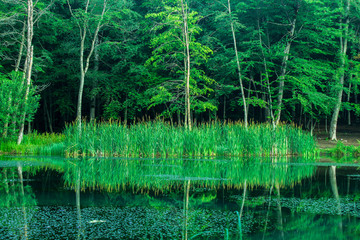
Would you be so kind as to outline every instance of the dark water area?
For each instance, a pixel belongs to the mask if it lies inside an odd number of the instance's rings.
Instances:
[[[0,161],[0,239],[360,239],[360,192],[359,185],[360,177],[359,164],[347,164],[321,163],[316,160],[299,158],[287,159],[254,158],[250,159],[143,159],[109,158],[71,159],[36,157],[19,157],[1,156]]]

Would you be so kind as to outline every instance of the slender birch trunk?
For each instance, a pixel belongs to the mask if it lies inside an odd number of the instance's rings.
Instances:
[[[30,90],[31,82],[32,71],[33,59],[33,47],[32,42],[33,38],[34,12],[34,7],[33,2],[32,0],[28,0],[27,3],[27,54],[25,64],[25,68],[26,70],[25,75],[26,87],[23,105],[24,107],[23,111],[21,115],[20,126],[20,128],[18,136],[17,144],[21,143],[23,139],[25,121],[26,117],[27,107],[28,98]]]
[[[234,44],[234,48],[236,59],[238,73],[238,77],[240,86],[243,104],[244,112],[244,119],[245,127],[247,130],[248,124],[248,111],[245,94],[244,89],[240,62],[238,54],[237,46],[237,42],[236,37],[234,26],[232,18],[231,6],[231,2],[232,1],[228,0],[228,11],[230,18],[230,22],[233,40]]]
[[[21,62],[23,50],[25,44],[26,28],[26,24],[24,20],[23,25],[22,34],[20,46],[19,52],[15,67],[15,68],[16,73],[19,69]]]
[[[93,79],[92,85],[93,91],[90,102],[90,121],[94,121],[95,120],[96,108],[96,96],[95,92],[97,87],[97,77]],[[99,69],[99,53],[98,49],[99,41],[98,36],[96,39],[94,53],[94,68],[95,74],[97,74]]]
[[[345,28],[343,32],[342,22],[342,18],[340,21],[340,29],[342,33],[341,32],[340,41],[340,69],[339,67],[340,73],[340,77],[337,86],[338,90],[337,91],[336,102],[334,108],[330,125],[330,139],[333,140],[337,140],[336,134],[337,128],[337,123],[339,115],[339,113],[342,101],[343,87],[344,87],[345,69],[346,55],[348,42],[348,38],[349,18],[350,4],[350,0],[347,0],[346,5],[346,9],[344,19],[345,17]]]
[[[185,65],[185,117],[185,126],[187,125],[188,129],[191,130],[192,128],[191,114],[190,89],[190,69],[191,71],[190,64],[190,43],[188,27],[188,18],[187,20],[188,12],[188,8],[187,3],[184,3],[184,0],[181,0],[181,4],[183,21],[184,26],[183,31],[184,36],[185,40],[185,59],[184,57]]]
[[[88,23],[89,24],[87,19],[84,20],[83,24],[80,24],[79,20],[74,15],[70,4],[68,0],[68,6],[71,14],[76,20],[79,28],[80,34],[80,83],[78,95],[77,110],[77,115],[76,120],[78,128],[79,133],[81,133],[82,108],[82,101],[84,86],[85,77],[87,72],[89,68],[90,59],[94,51],[95,47],[95,43],[98,36],[99,31],[102,25],[103,18],[105,14],[107,4],[107,0],[103,0],[103,7],[101,15],[96,27],[94,35],[91,44],[90,50],[85,60],[84,58],[85,46],[85,42],[87,34],[88,28]],[[85,15],[88,14],[90,0],[87,0],[85,7]]]

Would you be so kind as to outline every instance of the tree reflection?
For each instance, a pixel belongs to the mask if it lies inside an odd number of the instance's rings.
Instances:
[[[2,209],[0,217],[5,221],[2,221],[3,226],[7,231],[13,235],[17,235],[17,238],[24,239],[29,239],[29,219],[31,218],[31,214],[33,210],[33,207],[37,205],[36,199],[31,187],[24,184],[23,171],[23,167],[21,163],[17,163],[16,167],[10,168],[2,168],[0,176],[0,206]]]

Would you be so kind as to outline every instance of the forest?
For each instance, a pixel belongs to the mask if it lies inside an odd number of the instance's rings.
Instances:
[[[23,133],[35,130],[39,132],[61,132],[67,123],[87,121],[119,121],[126,124],[157,119],[191,128],[197,124],[215,121],[241,121],[244,125],[267,122],[275,127],[281,123],[293,124],[311,132],[319,123],[329,131],[329,139],[336,139],[337,124],[350,124],[359,121],[360,107],[358,102],[360,57],[359,49],[360,1],[351,0],[157,0],[0,0],[0,134],[4,137],[16,136],[20,143]]]

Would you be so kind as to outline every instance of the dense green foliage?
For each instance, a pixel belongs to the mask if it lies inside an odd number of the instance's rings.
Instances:
[[[21,122],[22,113],[25,112],[26,116],[26,122],[32,122],[35,114],[39,106],[39,96],[36,91],[35,87],[31,86],[29,94],[27,103],[23,103],[23,99],[25,95],[26,88],[23,83],[23,73],[13,71],[7,76],[0,74],[0,132],[3,137],[14,137],[17,133],[19,126]]]
[[[78,132],[77,125],[67,125],[65,132],[65,143],[67,154],[73,156],[83,155],[84,156],[115,156],[138,157],[154,157],[215,156],[280,156],[301,154],[304,155],[314,154],[315,142],[313,137],[308,134],[304,133],[301,129],[286,125],[281,125],[274,130],[270,124],[251,124],[247,130],[242,124],[223,124],[219,123],[203,124],[196,125],[191,132],[183,126],[175,126],[160,122],[151,122],[134,124],[129,127],[117,122],[111,122],[109,123],[84,123],[82,127],[81,136]]]
[[[147,1],[108,1],[104,14],[85,78],[82,115],[89,120],[91,110],[97,119],[134,121],[146,115],[152,119],[161,116],[178,123],[184,121],[185,111],[184,91],[187,68],[184,61],[186,48],[183,29],[186,22],[189,35],[191,116],[193,121],[202,122],[214,119],[227,120],[244,120],[244,106],[238,74],[241,74],[249,121],[252,119],[257,122],[274,121],[279,116],[282,121],[292,122],[310,130],[317,124],[331,119],[339,90],[343,90],[339,121],[357,121],[359,113],[358,95],[359,71],[359,39],[356,35],[360,18],[359,5],[354,1],[273,0],[257,1],[251,0],[231,1],[231,16],[228,7],[228,1],[195,1],[191,0]],[[81,40],[79,36],[79,26],[86,27],[88,34],[84,41],[85,59],[91,48],[94,35],[104,1],[89,0],[89,10],[85,11],[87,1],[57,1],[42,0],[34,2],[34,20],[32,84],[42,90],[39,109],[32,127],[40,131],[62,131],[66,122],[75,121],[79,84],[80,54]],[[27,48],[27,1],[1,1],[0,6],[0,40],[3,44],[0,49],[1,76],[10,76],[13,70],[25,71]],[[240,69],[235,58],[232,26],[236,37]],[[3,133],[7,114],[0,113],[0,129]],[[27,115],[28,123],[31,119],[37,104],[27,104],[34,107]],[[15,108],[6,108],[12,116]],[[344,41],[346,41],[345,55],[340,51],[344,49]],[[6,87],[2,83],[2,93]],[[186,11],[182,12],[182,3]]]

